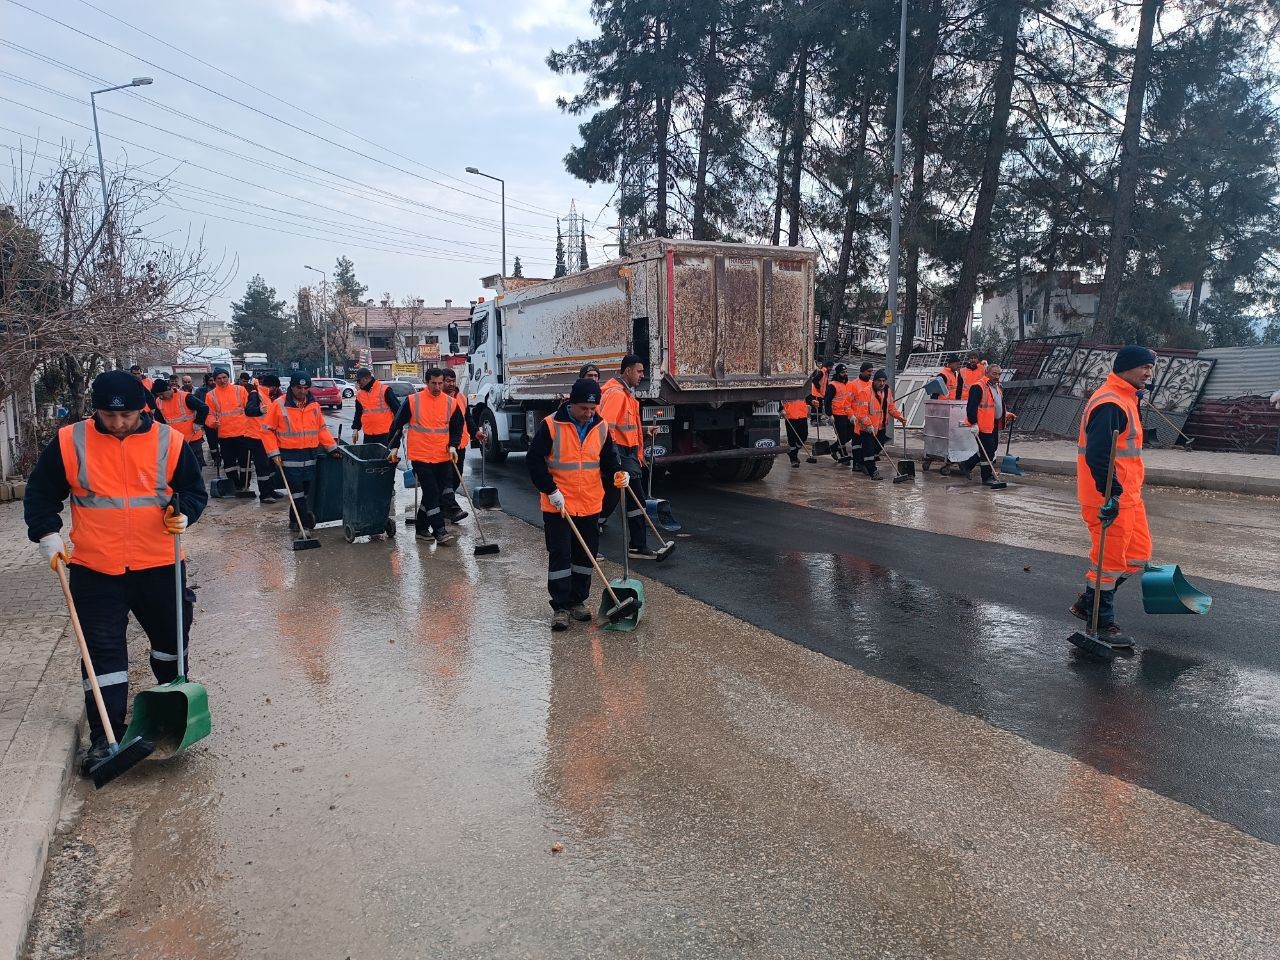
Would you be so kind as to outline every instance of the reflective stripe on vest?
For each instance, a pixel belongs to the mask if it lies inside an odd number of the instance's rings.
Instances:
[[[609,423],[610,434],[614,436],[615,442],[627,447],[640,447],[639,403],[622,382],[616,378],[609,381],[603,388],[601,404],[603,407],[615,393],[622,393],[622,418],[616,419],[605,418]]]
[[[361,428],[367,434],[379,435],[389,432],[395,415],[386,402],[386,386],[375,379],[368,391],[360,390],[356,395],[361,407]]]
[[[306,407],[287,406],[284,396],[275,401],[278,411],[269,425],[278,438],[282,441],[281,446],[293,449],[301,449],[318,446],[320,441],[320,424],[314,414],[319,414],[319,406],[314,403],[308,403]],[[298,416],[303,419],[298,429],[294,429],[295,425],[291,411],[297,411]],[[313,426],[306,425],[309,418]]]
[[[990,381],[984,380],[981,384],[981,394],[977,417],[977,424],[981,433],[993,433],[996,428],[996,406],[993,386]]]
[[[1091,507],[1101,504],[1103,496],[1086,461],[1088,423],[1095,410],[1102,404],[1114,404],[1125,412],[1128,428],[1118,438],[1116,451],[1115,478],[1121,488],[1121,503],[1140,499],[1145,476],[1145,467],[1141,458],[1143,438],[1140,407],[1135,388],[1112,372],[1106,380],[1090,397],[1082,414],[1077,441],[1077,497],[1082,506]]]
[[[172,397],[167,401],[157,397],[156,403],[167,424],[182,433],[187,441],[203,439],[203,432],[195,422],[195,412],[190,409],[187,404],[188,392],[175,390]]]
[[[552,439],[552,451],[546,463],[556,486],[565,498],[566,508],[571,516],[588,516],[598,514],[603,504],[604,491],[600,475],[600,456],[609,435],[609,424],[603,420],[587,431],[585,436],[580,442],[577,423],[558,421],[552,415],[544,419]],[[545,494],[540,494],[540,500],[543,512],[558,513]]]
[[[408,399],[410,407],[410,416],[406,426],[408,454],[411,461],[436,463],[446,461],[450,430],[449,426],[456,404],[452,398],[445,394],[434,397],[425,389],[411,395]],[[425,404],[440,408],[442,398],[444,414],[439,426],[423,423],[423,416],[437,411],[423,409]]]

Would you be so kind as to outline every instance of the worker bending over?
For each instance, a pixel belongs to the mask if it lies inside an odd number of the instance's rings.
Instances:
[[[457,521],[468,515],[458,507],[453,491],[454,471],[464,426],[462,410],[456,401],[444,392],[444,371],[438,368],[430,368],[426,374],[426,388],[409,396],[392,421],[389,460],[397,463],[401,435],[405,436],[407,453],[420,489],[419,508],[416,517],[416,535],[418,539],[432,539],[442,545],[453,542],[454,536],[447,532],[446,519]]]
[[[1116,624],[1114,609],[1115,590],[1130,576],[1143,572],[1152,555],[1152,545],[1142,493],[1145,475],[1140,404],[1156,363],[1156,354],[1144,346],[1128,345],[1117,352],[1112,372],[1086,403],[1078,434],[1077,495],[1092,543],[1085,590],[1070,608],[1071,614],[1087,622],[1091,619],[1095,589],[1101,589],[1097,638],[1116,647],[1133,647],[1133,640]],[[1105,498],[1113,432],[1119,432],[1110,499]],[[1108,529],[1102,561],[1102,583],[1096,583],[1099,545],[1103,528]]]
[[[71,592],[114,735],[121,741],[126,725],[129,662],[126,641],[129,613],[133,615],[149,639],[151,670],[161,684],[189,671],[178,663],[174,579],[174,537],[199,518],[208,501],[200,469],[181,433],[144,413],[149,394],[140,381],[123,370],[98,375],[92,386],[93,417],[61,428],[42,453],[28,480],[23,507],[28,534],[52,569],[68,563]],[[83,683],[91,742],[82,767],[84,773],[108,756],[109,745],[86,678]],[[71,497],[70,553],[60,533],[62,504]],[[195,595],[184,586],[183,631],[189,634]]]
[[[203,427],[209,412],[208,406],[188,391],[176,388],[172,380],[155,379],[151,389],[159,419],[182,434],[187,445],[201,468],[205,466],[203,451],[204,436]]]
[[[585,378],[575,381],[567,401],[540,423],[529,446],[526,458],[531,480],[539,492],[548,558],[547,584],[553,615],[552,630],[566,630],[571,618],[583,622],[593,619],[585,604],[589,598],[594,557],[599,543],[598,518],[604,505],[605,489],[624,490],[631,477],[621,466],[608,424],[597,411],[602,396],[598,381]],[[570,522],[582,537],[588,554],[570,528]]]
[[[303,529],[314,530],[316,519],[309,507],[309,496],[315,477],[317,457],[324,453],[337,459],[340,455],[336,442],[327,427],[322,410],[310,394],[311,378],[304,374],[294,374],[287,393],[273,401],[264,416],[263,439],[267,454],[278,469],[282,470],[289,491],[293,497],[296,513],[290,511],[289,528],[297,531],[300,516]]]
[[[1000,378],[1002,371],[998,364],[992,363],[986,367],[987,375],[971,387],[968,392],[965,425],[973,431],[981,448],[959,466],[966,480],[974,467],[981,464],[981,476],[983,484],[992,485],[995,481],[992,465],[998,452],[1000,428],[1016,420],[1016,415],[1006,408]]]
[[[365,443],[379,443],[390,447],[389,442],[392,422],[401,405],[400,401],[389,387],[377,380],[369,369],[363,368],[356,371],[357,388],[354,397],[354,411],[352,423],[352,443],[359,443],[362,431]]]
[[[923,389],[932,399],[949,400],[964,399],[961,389],[961,383],[959,373],[961,366],[961,360],[958,354],[953,353],[945,355],[944,364],[932,380],[926,382]]]
[[[646,376],[644,364],[638,356],[629,354],[623,358],[618,375],[603,386],[599,403],[599,414],[606,421],[622,470],[628,474],[631,483],[640,486],[643,481],[644,462],[643,435],[656,433],[656,425],[646,429],[642,427],[640,407],[635,391]],[[632,559],[655,559],[658,554],[647,546],[647,531],[643,508],[628,498],[625,510],[628,529],[629,554]],[[607,520],[616,508],[623,494],[621,489],[610,484],[605,489],[601,520]]]

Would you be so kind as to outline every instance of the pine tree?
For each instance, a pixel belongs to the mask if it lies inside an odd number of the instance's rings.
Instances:
[[[288,329],[284,300],[276,300],[276,290],[266,284],[261,275],[255,274],[248,283],[243,298],[232,303],[231,336],[236,348],[243,352],[255,352],[266,353],[272,362],[284,359]]]
[[[521,259],[518,255],[514,258],[512,277],[516,278],[522,278],[524,277]]]
[[[555,267],[553,278],[558,278],[563,277],[567,274],[566,257],[563,235],[559,219],[557,217],[557,229],[555,255]]]
[[[333,277],[335,299],[344,300],[349,304],[360,304],[369,287],[358,282],[353,262],[345,256],[341,256],[336,260]]]
[[[585,235],[585,218],[580,223],[578,261],[578,270],[583,271],[589,269],[589,265]]]

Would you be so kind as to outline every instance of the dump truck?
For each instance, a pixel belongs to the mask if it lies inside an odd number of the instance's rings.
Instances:
[[[502,462],[508,453],[526,450],[539,422],[562,403],[583,364],[597,363],[605,381],[616,373],[625,354],[637,354],[645,364],[646,376],[637,391],[644,421],[660,428],[650,450],[654,467],[661,470],[705,469],[719,482],[755,481],[768,473],[780,452],[779,422],[780,402],[805,395],[813,363],[815,251],[806,248],[661,239],[636,242],[625,257],[550,281],[500,280],[498,296],[473,304],[466,396],[489,435],[483,453],[490,462]]]

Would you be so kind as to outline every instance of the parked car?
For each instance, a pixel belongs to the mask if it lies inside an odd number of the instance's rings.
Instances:
[[[341,409],[343,405],[343,395],[336,379],[316,377],[312,379],[311,394],[322,409],[330,408],[335,409]]]
[[[392,382],[400,382],[412,384],[416,390],[422,390],[425,386],[425,382],[419,377],[415,375],[397,375]]]
[[[353,397],[356,388],[356,384],[343,378],[334,378],[335,383],[338,385],[343,399],[349,399]]]
[[[407,397],[418,391],[425,386],[420,383],[415,383],[405,380],[395,380],[387,383],[386,385],[401,402]]]

